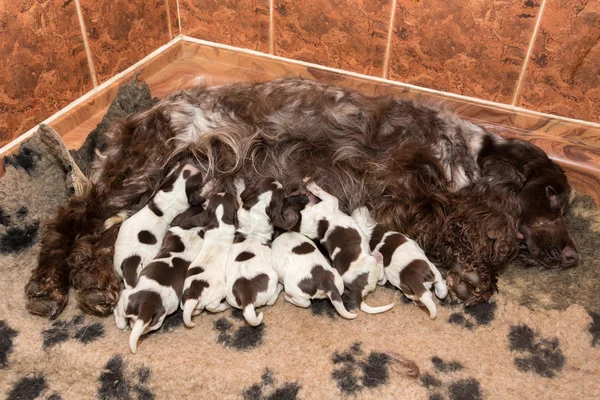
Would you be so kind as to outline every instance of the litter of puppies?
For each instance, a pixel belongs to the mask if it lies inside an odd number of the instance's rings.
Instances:
[[[224,311],[229,307],[239,308],[250,326],[259,326],[263,320],[263,313],[256,310],[261,307],[274,305],[283,290],[285,301],[303,308],[309,307],[312,299],[328,298],[341,317],[351,320],[358,315],[348,311],[342,301],[342,293],[347,289],[362,312],[376,314],[390,310],[395,304],[373,306],[364,301],[367,295],[388,281],[418,305],[426,306],[432,320],[437,314],[431,288],[439,299],[447,296],[446,283],[437,269],[414,241],[397,232],[383,232],[364,206],[348,215],[340,211],[337,198],[326,192],[309,178],[305,179],[305,191],[286,196],[284,187],[273,178],[266,178],[247,188],[241,177],[235,181],[236,193],[213,193],[213,181],[206,182],[198,168],[188,164],[175,168],[147,205],[128,219],[124,212],[106,220],[106,226],[122,223],[115,247],[114,266],[124,285],[114,312],[116,326],[121,329],[131,326],[129,343],[132,353],[136,352],[139,338],[150,331],[159,329],[165,318],[181,307],[185,325],[191,328],[196,325],[191,319],[205,311],[215,313]],[[317,247],[317,242],[328,252],[324,255]]]

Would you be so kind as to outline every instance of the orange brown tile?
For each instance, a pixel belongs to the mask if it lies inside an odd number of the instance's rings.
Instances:
[[[511,103],[533,31],[540,1],[527,0],[502,2],[491,0],[451,0],[445,1],[423,0],[398,0],[391,44],[389,78],[425,87],[505,103]]]
[[[0,74],[0,147],[45,119],[88,91],[93,86],[88,67],[85,50],[74,3],[70,2],[42,1],[19,1],[0,0]]]
[[[600,1],[566,0],[548,0],[542,16],[541,24],[519,97],[519,105],[542,112],[591,121],[600,122]]]
[[[164,0],[134,1],[119,0],[80,0],[89,43],[99,84],[127,68],[170,40],[168,25],[166,5]]]
[[[181,22],[183,34],[204,40],[241,47],[268,53],[269,49],[269,0],[179,0]]]
[[[392,0],[310,0],[306,1],[274,0],[275,51],[276,55],[379,77],[383,76],[383,67],[387,43]]]

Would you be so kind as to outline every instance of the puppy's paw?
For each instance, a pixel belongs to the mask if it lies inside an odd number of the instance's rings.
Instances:
[[[112,217],[107,219],[104,223],[104,229],[105,231],[116,225],[122,224],[127,218],[128,216],[126,212],[125,211],[121,211],[116,215]]]

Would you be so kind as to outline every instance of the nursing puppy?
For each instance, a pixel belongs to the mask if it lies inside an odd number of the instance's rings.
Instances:
[[[282,185],[274,179],[268,178],[262,180],[256,185],[246,189],[243,180],[239,179],[235,181],[239,203],[238,218],[239,227],[236,233],[227,268],[227,301],[231,306],[241,309],[246,320],[251,326],[259,326],[263,319],[263,313],[256,314],[255,309],[262,306],[274,304],[283,288],[278,282],[278,277],[272,266],[272,258],[271,243],[273,231],[273,224],[288,229],[295,224],[296,220],[286,222],[282,214],[284,191]]]
[[[436,296],[441,299],[445,298],[448,293],[446,283],[437,268],[429,261],[424,252],[415,241],[398,232],[391,231],[385,232],[384,228],[372,219],[366,207],[362,207],[355,210],[352,215],[363,231],[370,239],[370,246],[372,251],[382,253],[384,270],[388,281],[403,292],[405,296],[428,309],[431,320],[436,318],[437,311],[431,291],[433,285],[435,289]]]
[[[227,304],[222,302],[226,295],[227,291],[225,272],[237,225],[237,212],[238,206],[237,201],[231,194],[219,193],[210,198],[206,209],[199,223],[203,229],[204,243],[200,252],[192,262],[187,272],[181,303],[183,311],[183,319],[186,326],[191,327],[196,326],[192,321],[192,315],[197,315],[204,309],[213,312],[225,311]]]
[[[203,186],[202,174],[196,167],[186,164],[177,168],[170,174],[154,196],[142,209],[124,222],[119,230],[114,252],[113,263],[115,270],[124,283],[126,290],[135,287],[139,274],[143,267],[155,257],[161,248],[161,243],[173,219],[191,206],[200,206],[205,200],[206,194],[212,190],[212,181]],[[124,214],[108,219],[105,226],[111,226],[118,218],[125,218]]]
[[[341,295],[344,290],[343,280],[337,271],[331,267],[326,259],[317,248],[313,242],[305,236],[295,232],[287,232],[277,237],[272,244],[272,253],[273,267],[279,278],[279,282],[283,284],[285,292],[284,299],[289,302],[300,307],[306,308],[311,305],[311,299],[329,298],[337,312],[343,317],[349,319],[355,319],[357,315],[347,311],[343,304]]]
[[[136,286],[132,289],[125,289],[122,293],[114,313],[117,327],[124,329],[128,319],[132,329],[129,341],[131,352],[136,353],[137,343],[140,337],[150,331],[160,328],[166,316],[176,311],[179,304],[187,271],[192,260],[196,258],[203,246],[202,231],[203,211],[196,208],[192,208],[176,221],[182,225],[173,226],[166,234],[159,252],[155,259],[143,268]]]
[[[352,217],[342,212],[339,208],[338,199],[326,192],[313,181],[309,181],[305,178],[306,187],[311,194],[322,200],[317,203],[312,198],[300,213],[300,223],[293,229],[312,239],[318,239],[328,251],[334,267],[341,276],[346,287],[351,293],[356,303],[362,311],[372,314],[384,312],[392,308],[393,304],[377,307],[372,307],[365,303],[364,297],[375,289],[378,284],[382,285],[386,283],[386,279],[381,262],[376,261],[379,254],[373,255],[369,248],[368,239]]]

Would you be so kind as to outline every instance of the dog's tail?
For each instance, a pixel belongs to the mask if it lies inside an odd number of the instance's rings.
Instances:
[[[150,322],[151,321],[145,322],[141,319],[138,319],[135,323],[133,327],[130,335],[129,342],[130,348],[132,353],[135,354],[137,350],[137,343],[139,339],[144,333]]]
[[[263,314],[262,312],[257,315],[255,311],[254,304],[250,303],[243,308],[243,314],[246,320],[249,324],[253,326],[257,326],[260,325],[263,319]]]
[[[199,302],[199,299],[192,298],[188,298],[185,302],[184,304],[183,311],[183,319],[184,323],[186,326],[191,328],[195,326],[195,322],[192,322],[192,317],[194,314],[195,309]]]
[[[437,311],[436,306],[433,300],[433,296],[430,290],[426,290],[419,298],[420,302],[425,305],[429,312],[430,316],[431,319],[435,319],[437,315]]]
[[[341,295],[333,280],[327,282],[327,294],[333,306],[341,317],[348,319],[355,319],[357,316],[357,314],[349,312],[345,307],[343,303]]]
[[[363,300],[360,304],[360,309],[364,312],[370,314],[376,314],[385,312],[393,308],[394,304],[395,303],[391,303],[387,305],[383,306],[373,307],[369,305]]]

